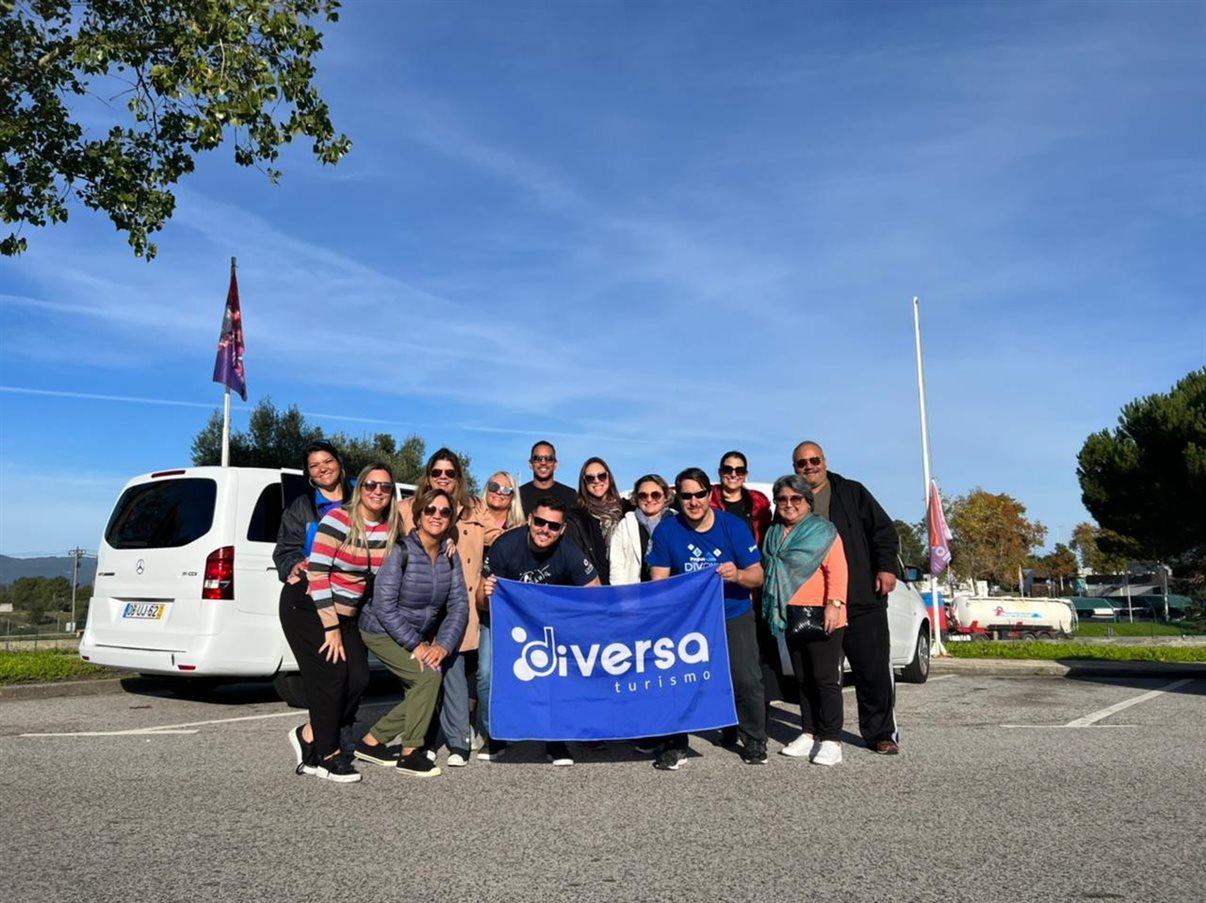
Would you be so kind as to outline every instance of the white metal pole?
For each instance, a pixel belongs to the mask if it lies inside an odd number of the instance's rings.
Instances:
[[[230,430],[231,408],[231,390],[227,385],[224,395],[224,411],[222,433],[221,467],[229,467],[229,450]]]
[[[913,296],[913,306],[917,371],[923,464],[924,496],[928,524],[929,507],[931,496],[931,468],[922,345],[919,314],[919,297]],[[941,641],[937,584],[931,568],[929,580],[930,591],[932,650],[934,655],[944,655],[944,649]]]

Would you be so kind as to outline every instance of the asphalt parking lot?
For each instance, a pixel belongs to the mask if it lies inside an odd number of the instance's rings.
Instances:
[[[1203,894],[1202,813],[1206,811],[1206,679],[1074,679],[943,675],[922,686],[900,686],[901,756],[877,757],[849,738],[843,764],[831,770],[774,754],[798,732],[794,708],[775,708],[769,766],[752,768],[702,737],[692,737],[693,756],[679,772],[658,772],[623,743],[579,755],[574,768],[554,769],[534,744],[502,763],[478,763],[424,781],[365,764],[362,783],[340,786],[294,774],[285,732],[304,718],[259,684],[228,687],[199,702],[165,692],[0,702],[1,816],[5,896],[11,900],[467,899],[678,900],[1200,900]],[[390,701],[378,695],[366,703],[363,716],[373,719]],[[847,690],[847,728],[856,726],[853,693]]]

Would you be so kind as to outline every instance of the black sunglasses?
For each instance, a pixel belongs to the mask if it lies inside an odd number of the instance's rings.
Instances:
[[[644,491],[636,493],[639,501],[659,501],[665,496],[660,490],[649,492]]]
[[[583,477],[584,481],[588,484],[592,484],[598,482],[609,482],[609,476],[607,472],[598,472],[600,473],[584,474]]]
[[[381,481],[363,480],[360,485],[365,492],[373,492],[379,489],[390,494],[394,491],[395,483],[388,481]]]
[[[821,464],[824,459],[818,456],[813,456],[811,457],[803,457],[796,459],[794,463],[796,468],[802,468],[806,466],[817,466]]]
[[[434,478],[445,477],[456,479],[458,475],[456,469],[452,468],[432,468],[429,472],[429,476]]]
[[[432,517],[437,517],[445,519],[450,518],[452,511],[450,507],[444,506],[428,505],[422,509],[423,514]]]
[[[564,526],[563,522],[549,520],[532,514],[531,518],[533,526],[545,528],[552,532],[559,532]]]
[[[489,481],[486,486],[487,491],[497,493],[506,496],[510,496],[514,494],[514,489],[512,486],[503,484],[493,481]]]
[[[707,490],[701,490],[697,492],[691,493],[679,490],[678,497],[683,500],[699,500],[709,496],[711,491]]]
[[[746,476],[748,472],[747,468],[744,466],[738,466],[722,465],[720,471],[722,475],[726,475]]]
[[[557,459],[554,455],[533,455],[530,459],[530,463],[556,463]]]

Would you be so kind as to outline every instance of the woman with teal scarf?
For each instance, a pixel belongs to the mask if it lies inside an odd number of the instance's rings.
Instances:
[[[847,621],[845,606],[848,572],[844,548],[835,527],[827,520],[812,513],[813,493],[802,477],[794,474],[777,479],[772,492],[778,515],[768,532],[762,549],[765,574],[762,603],[766,621],[775,635],[783,635],[788,619],[788,606],[823,606],[824,640],[800,641],[788,639],[787,644],[800,695],[802,733],[780,752],[792,758],[807,758],[816,765],[836,765],[843,759],[840,740],[843,723],[842,674],[842,642]]]

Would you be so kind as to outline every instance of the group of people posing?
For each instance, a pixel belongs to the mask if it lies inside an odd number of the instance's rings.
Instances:
[[[449,768],[502,758],[509,744],[490,736],[490,601],[499,579],[573,586],[636,584],[714,566],[724,581],[726,631],[737,724],[722,731],[718,742],[752,765],[767,763],[767,707],[778,686],[778,636],[785,633],[801,707],[801,733],[779,753],[831,766],[842,761],[842,659],[847,657],[855,678],[860,732],[870,750],[887,756],[899,752],[886,601],[898,578],[898,540],[891,520],[864,485],[829,471],[821,445],[803,441],[792,453],[793,472],[774,481],[771,499],[745,485],[749,466],[739,450],[723,454],[715,483],[700,467],[682,470],[671,485],[657,473],[640,477],[625,500],[603,458],[589,457],[579,469],[577,490],[556,480],[556,448],[543,440],[530,450],[531,480],[522,485],[507,471],[491,474],[481,498],[472,495],[459,456],[443,447],[430,456],[413,498],[398,502],[393,473],[387,463],[372,463],[351,480],[337,447],[317,441],[303,455],[310,488],[284,511],[274,558],[281,579],[280,618],[304,684],[310,719],[288,733],[297,772],[339,782],[359,781],[356,759],[420,777],[440,775],[436,751],[446,745]],[[361,697],[369,682],[368,650],[403,683],[403,699],[362,734],[356,727]],[[689,751],[687,734],[633,741],[662,770],[677,770]],[[565,742],[549,742],[544,751],[554,766],[574,765],[573,753]],[[476,726],[471,711],[470,677],[476,684]]]

